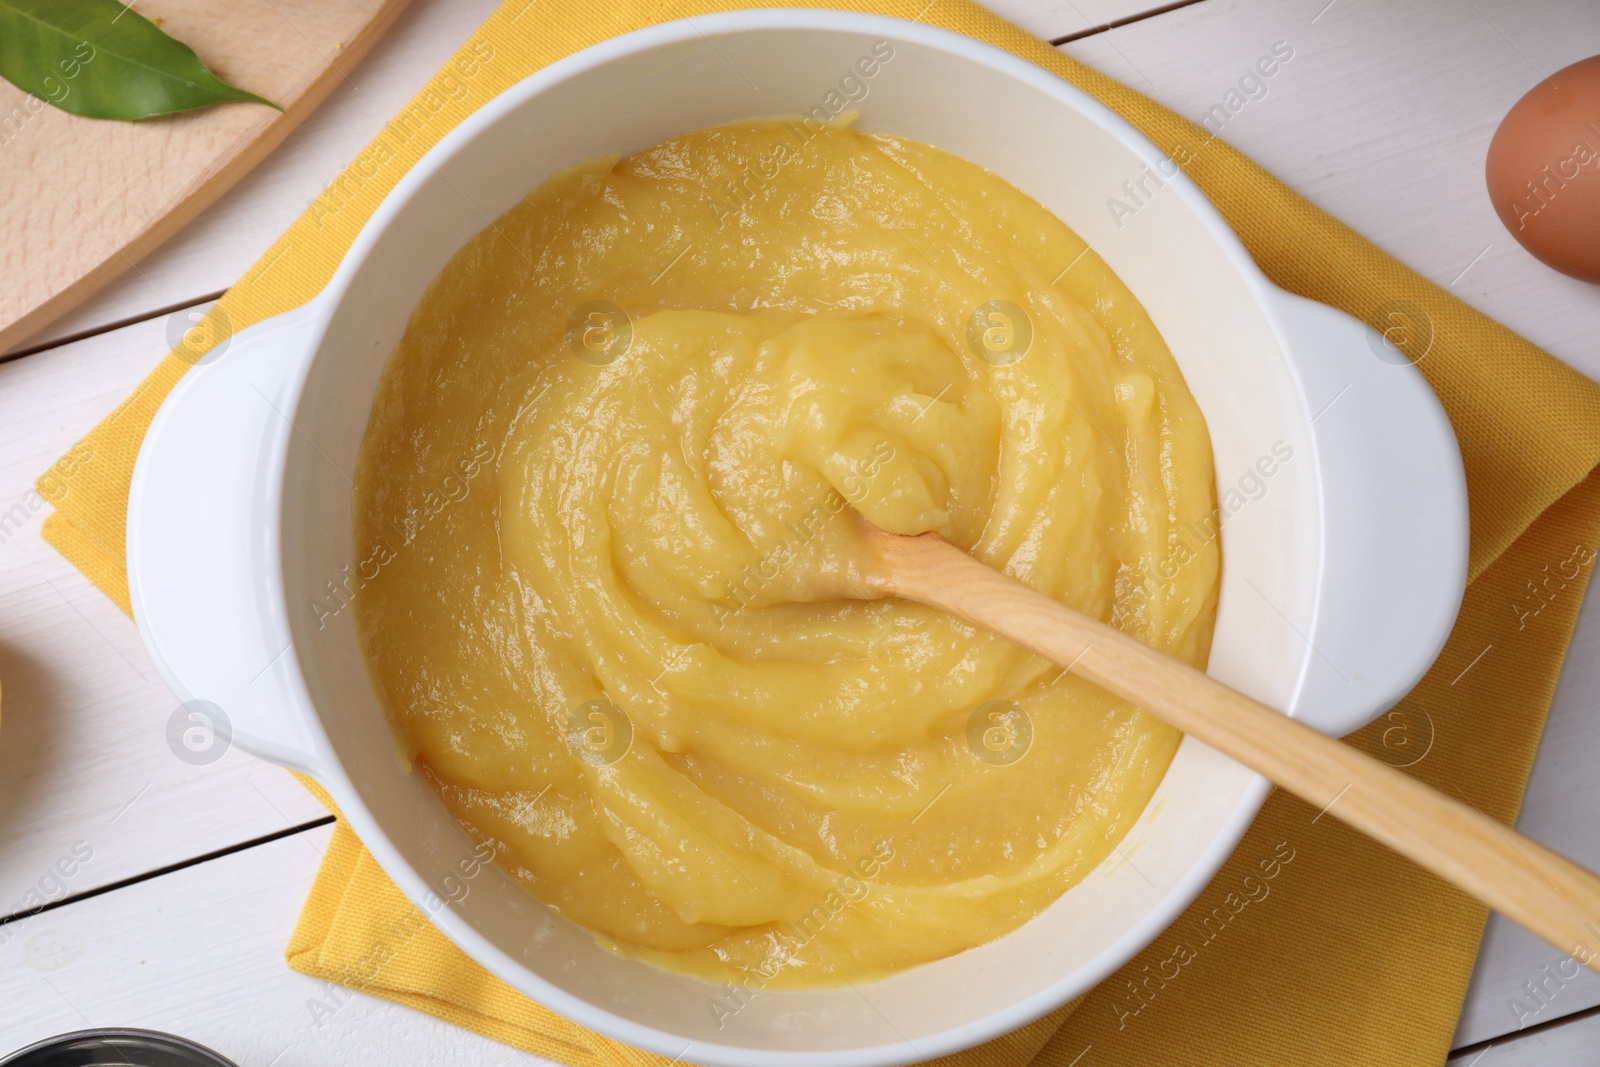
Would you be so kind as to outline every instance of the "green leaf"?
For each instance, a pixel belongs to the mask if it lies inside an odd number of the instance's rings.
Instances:
[[[117,0],[0,0],[0,75],[19,88],[70,113],[93,118],[140,119],[231,101],[278,105],[219,80],[190,49]]]

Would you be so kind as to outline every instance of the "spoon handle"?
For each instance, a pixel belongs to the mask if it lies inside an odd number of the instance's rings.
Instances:
[[[1585,965],[1600,972],[1600,877],[1464,803],[1238,692],[1207,675],[1002,574],[932,534],[910,537],[872,530],[867,541],[887,569],[877,582],[883,591],[935,607],[1017,643],[1129,701],[1255,771],[1495,908]]]

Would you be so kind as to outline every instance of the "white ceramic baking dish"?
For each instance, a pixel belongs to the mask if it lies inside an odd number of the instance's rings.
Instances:
[[[133,609],[150,652],[179,699],[211,701],[226,713],[239,746],[320,779],[377,861],[450,939],[509,984],[587,1027],[661,1054],[703,1064],[880,1065],[922,1060],[999,1036],[1091,988],[1151,941],[1192,900],[1238,843],[1269,789],[1265,780],[1186,738],[1151,804],[1117,854],[1036,919],[999,941],[864,987],[812,992],[762,992],[734,1015],[711,1008],[718,988],[611,955],[493,868],[472,863],[473,846],[419,776],[402,769],[363,665],[348,613],[318,609],[361,561],[351,557],[351,476],[377,379],[422,291],[458,247],[558,168],[606,153],[628,153],[680,132],[742,118],[858,108],[860,127],[916,137],[983,165],[1030,194],[1086,238],[1137,295],[1169,343],[1210,426],[1224,508],[1222,585],[1210,673],[1332,735],[1370,722],[1422,676],[1450,630],[1465,583],[1467,523],[1463,470],[1451,428],[1424,379],[1356,319],[1271,286],[1213,207],[1159,150],[1113,113],[1053,75],[982,43],[911,22],[831,12],[769,9],[672,22],[600,44],[538,72],[484,106],[432,149],[381,203],[324,291],[307,305],[240,332],[221,357],[191,369],[166,401],[145,439],[132,483],[127,548]],[[1126,182],[1144,186],[1135,213],[1110,210]],[[881,41],[893,52],[868,79],[858,65]]]

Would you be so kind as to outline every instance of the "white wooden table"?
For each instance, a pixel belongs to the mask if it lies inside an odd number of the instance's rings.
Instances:
[[[498,1064],[540,1060],[361,994],[319,1025],[308,1007],[320,984],[288,970],[282,953],[330,833],[325,812],[285,772],[235,751],[204,767],[177,760],[164,735],[175,701],[157,678],[129,621],[37,536],[43,512],[28,508],[31,481],[121,400],[168,349],[173,321],[229,287],[492,9],[496,0],[420,0],[326,104],[269,159],[173,241],[88,304],[0,361],[0,513],[24,524],[0,523],[0,678],[5,686],[0,752],[0,1053],[52,1034],[93,1025],[133,1025],[182,1032],[247,1066]],[[1498,119],[1539,76],[1600,50],[1600,3],[1581,0],[992,0],[1002,14],[1190,117],[1201,117],[1279,40],[1295,50],[1262,96],[1230,119],[1223,135],[1305,194],[1432,279],[1592,376],[1600,378],[1600,290],[1547,271],[1513,243],[1494,216],[1482,184],[1485,149]],[[1489,927],[1456,1037],[1456,1067],[1591,1065],[1600,1046],[1600,976],[1551,980],[1559,954],[1497,917]],[[1588,598],[1518,825],[1591,867],[1600,867],[1600,714],[1600,597]],[[1526,1001],[1529,980],[1545,989],[1541,1002]],[[35,898],[51,902],[48,911],[26,914]],[[1539,1008],[1514,1011],[1514,996]]]

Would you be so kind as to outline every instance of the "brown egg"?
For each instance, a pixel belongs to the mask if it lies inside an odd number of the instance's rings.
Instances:
[[[1590,282],[1600,283],[1600,55],[1563,68],[1537,84],[1511,108],[1491,140],[1486,163],[1486,180],[1492,205],[1513,237],[1532,255],[1559,271]]]

